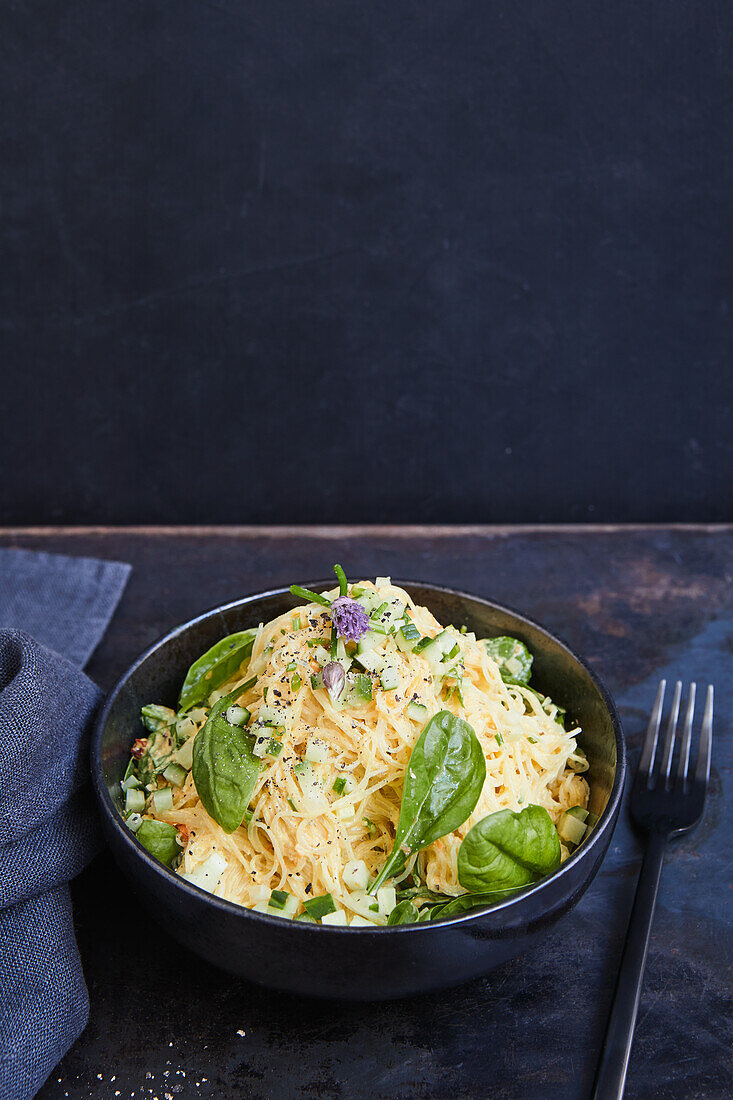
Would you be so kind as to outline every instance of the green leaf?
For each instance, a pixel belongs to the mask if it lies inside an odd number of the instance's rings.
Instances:
[[[190,668],[183,683],[178,704],[180,710],[187,710],[207,699],[211,693],[234,675],[244,659],[251,653],[253,642],[257,632],[256,629],[250,629],[225,637],[200,657]]]
[[[140,842],[152,855],[170,868],[181,854],[182,849],[178,842],[178,833],[176,828],[170,824],[155,820],[144,819],[134,835]]]
[[[224,716],[225,710],[242,694],[239,688],[218,701],[212,709],[204,726],[196,736],[193,745],[193,778],[199,797],[207,812],[228,833],[232,833],[241,824],[255,788],[260,768],[260,760],[253,754],[254,738],[246,729],[228,724]]]
[[[473,812],[483,789],[486,773],[486,764],[482,748],[471,726],[462,719],[445,710],[432,717],[415,744],[408,762],[403,790],[401,810],[392,851],[370,891],[374,892],[390,874],[404,865],[405,857],[458,828]]]
[[[388,925],[395,925],[416,923],[419,919],[419,911],[412,901],[405,900],[398,903],[389,915],[387,922]]]
[[[498,890],[514,890],[536,881],[559,866],[561,856],[559,839],[547,809],[534,805],[529,805],[521,811],[501,810],[489,815],[474,825],[462,842],[458,854],[458,878],[462,886],[474,894]]]
[[[525,685],[529,683],[533,658],[525,644],[515,638],[507,636],[502,636],[485,640],[483,643],[489,655],[498,665],[502,679],[507,683],[521,684]]]
[[[431,890],[425,886],[420,885],[397,890],[397,902],[405,900],[416,900],[423,903],[434,904],[444,903],[450,900],[450,896]]]
[[[517,891],[508,889],[474,894],[465,894],[451,899],[444,904],[434,906],[430,911],[430,919],[434,920],[457,915],[475,908],[485,907],[494,904]]]
[[[170,727],[176,718],[176,712],[169,708],[164,706],[152,704],[141,707],[141,720],[146,729],[151,732],[155,732],[162,728]]]

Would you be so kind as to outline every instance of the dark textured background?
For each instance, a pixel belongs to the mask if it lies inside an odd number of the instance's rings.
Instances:
[[[614,1],[350,0],[168,0],[15,0],[0,12],[0,69],[2,417],[0,523],[717,520],[731,518],[732,478],[730,347],[733,21],[727,0]]]
[[[87,670],[104,689],[162,632],[207,608],[258,590],[324,574],[339,559],[351,577],[389,574],[448,584],[518,607],[556,631],[593,663],[616,699],[634,760],[660,676],[716,684],[716,716],[711,782],[705,817],[694,833],[669,847],[661,883],[628,1081],[627,1100],[729,1100],[733,1093],[730,822],[733,689],[733,528],[711,530],[425,531],[53,532],[0,534],[0,543],[129,561],[134,569],[117,614]],[[179,947],[166,930],[152,923],[104,853],[74,884],[75,917],[91,1002],[90,1025],[42,1090],[38,1100],[488,1100],[589,1100],[642,854],[624,808],[602,869],[580,902],[537,949],[458,989],[387,1003],[316,1002],[262,989],[220,972]]]

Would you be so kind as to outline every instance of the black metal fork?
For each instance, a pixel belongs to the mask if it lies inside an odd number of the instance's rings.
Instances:
[[[667,842],[693,828],[702,817],[710,771],[713,713],[713,686],[708,687],[694,776],[689,774],[690,752],[696,693],[695,682],[690,687],[676,771],[671,773],[683,683],[676,683],[660,762],[654,767],[666,684],[662,679],[659,686],[631,795],[630,812],[637,825],[647,833],[648,841],[636,893],[608,1026],[593,1093],[593,1100],[619,1100],[623,1095],[638,1008],[652,921]]]

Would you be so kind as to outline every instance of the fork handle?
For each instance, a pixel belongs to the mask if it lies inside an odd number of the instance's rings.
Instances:
[[[643,862],[627,933],[625,945],[603,1048],[591,1100],[622,1100],[640,997],[651,927],[668,835],[656,832],[650,835]]]

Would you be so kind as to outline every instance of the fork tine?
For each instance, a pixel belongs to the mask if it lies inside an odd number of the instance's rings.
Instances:
[[[710,772],[712,733],[714,692],[713,685],[708,685],[706,701],[700,739],[698,758],[695,774],[695,781],[707,784]]]
[[[639,776],[645,776],[648,784],[654,760],[662,712],[663,703],[666,686],[666,680],[662,679],[659,684],[658,690],[649,723],[639,764],[638,772]]]
[[[684,784],[687,778],[689,762],[691,740],[692,726],[694,715],[696,696],[696,682],[691,682],[690,687],[687,709],[685,718],[681,743],[677,774],[678,781]]]
[[[660,771],[660,780],[666,784],[669,776],[675,740],[677,723],[679,714],[682,685],[681,681],[677,681],[675,685],[673,700],[668,722]]]

